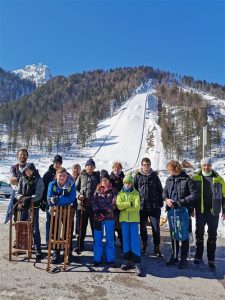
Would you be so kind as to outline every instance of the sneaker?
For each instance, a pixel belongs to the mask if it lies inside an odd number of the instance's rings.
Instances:
[[[147,255],[148,253],[148,244],[145,242],[143,242],[142,254],[141,252],[142,255]]]
[[[159,245],[157,246],[155,246],[154,249],[154,256],[155,256],[160,259],[163,259],[164,257],[162,253],[161,252]]]
[[[92,264],[92,267],[97,267],[101,265],[101,262],[95,262],[95,260]]]
[[[179,261],[177,257],[175,258],[176,257],[172,257],[168,260],[167,260],[166,264],[167,266],[171,266],[177,264]]]
[[[188,264],[187,259],[181,259],[178,266],[179,269],[183,269],[187,268]]]
[[[128,270],[132,268],[132,263],[130,261],[126,260],[125,259],[120,268],[123,270]]]
[[[136,276],[141,277],[143,277],[144,276],[142,268],[140,263],[136,264],[134,268],[135,270]]]
[[[36,250],[35,255],[36,255],[36,259],[40,259],[42,257],[42,253],[41,250]]]
[[[56,264],[59,263],[59,255],[57,251],[54,251],[52,255],[51,262],[52,264]]]
[[[117,266],[115,262],[107,262],[108,266],[111,268],[117,268]]]
[[[198,265],[203,264],[203,259],[201,258],[194,258],[194,264]]]
[[[209,260],[208,261],[208,265],[210,268],[211,269],[216,269],[216,266],[215,261]]]

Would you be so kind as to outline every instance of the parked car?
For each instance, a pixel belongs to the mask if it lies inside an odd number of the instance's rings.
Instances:
[[[6,182],[2,181],[0,181],[0,196],[6,196],[4,197],[9,198],[12,193],[13,190],[10,184]]]

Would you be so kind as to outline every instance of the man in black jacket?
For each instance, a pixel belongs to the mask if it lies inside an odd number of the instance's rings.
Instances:
[[[139,191],[140,195],[141,202],[140,219],[140,232],[142,240],[143,245],[142,252],[143,255],[146,255],[148,251],[148,245],[147,224],[148,218],[150,218],[152,229],[154,248],[154,254],[159,258],[164,258],[160,250],[160,222],[161,208],[163,205],[162,191],[163,191],[162,187],[161,182],[155,171],[151,170],[151,162],[149,158],[146,157],[141,160],[141,170],[135,175],[134,180],[134,187]]]
[[[47,203],[47,198],[48,186],[51,181],[55,179],[56,172],[62,165],[62,157],[58,154],[54,157],[53,164],[50,165],[48,171],[44,174],[43,179],[44,185],[43,200],[45,204],[46,208],[46,246],[48,246],[49,237],[50,225],[50,214]]]

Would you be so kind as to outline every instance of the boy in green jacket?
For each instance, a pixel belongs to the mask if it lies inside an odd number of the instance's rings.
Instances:
[[[140,217],[139,213],[140,209],[140,197],[138,191],[134,189],[133,184],[134,180],[131,174],[129,174],[124,177],[123,182],[124,185],[122,189],[119,193],[117,197],[116,204],[120,212],[119,220],[121,224],[122,229],[123,243],[123,247],[124,261],[120,269],[126,270],[130,269],[133,262],[135,265],[135,269],[136,275],[142,277],[143,275],[141,265],[140,248],[140,244],[138,230],[138,225],[140,221]]]

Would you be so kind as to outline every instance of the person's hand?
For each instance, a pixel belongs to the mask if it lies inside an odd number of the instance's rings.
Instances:
[[[166,205],[170,208],[174,208],[174,201],[171,199],[166,199]]]
[[[101,213],[99,213],[97,217],[97,221],[103,221],[105,218],[105,216]]]
[[[17,177],[11,177],[10,179],[10,183],[13,185],[18,185],[18,181]]]
[[[57,202],[59,197],[57,196],[52,196],[50,199],[50,203],[53,205],[55,205]]]
[[[225,220],[225,213],[222,214],[222,219]]]

